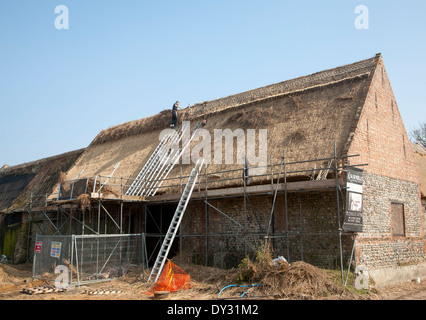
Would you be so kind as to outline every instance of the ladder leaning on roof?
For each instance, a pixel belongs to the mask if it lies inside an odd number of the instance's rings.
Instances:
[[[144,195],[149,196],[154,196],[163,183],[176,164],[179,160],[183,153],[189,146],[195,135],[196,130],[202,126],[203,122],[198,122],[191,132],[190,138],[186,141],[183,141],[184,143],[181,148],[178,149],[168,157],[166,161],[163,162],[163,165],[157,172],[148,188],[142,191]]]
[[[172,132],[166,135],[161,141],[151,156],[126,193],[126,195],[139,196],[154,196],[163,181],[171,171],[179,160],[181,156],[195,136],[195,132],[204,122],[198,122],[191,132],[189,139],[182,142],[186,143],[181,148],[174,150],[170,149],[170,145],[175,144],[179,144],[183,139],[184,134],[189,130],[189,126],[184,126],[177,132]]]
[[[190,199],[198,177],[201,171],[202,167],[204,163],[204,159],[199,159],[196,164],[192,170],[180,199],[179,203],[177,207],[166,235],[155,262],[148,280],[149,283],[154,276],[155,278],[154,282],[157,281],[167,259],[167,257],[176,235],[185,211]]]
[[[159,143],[154,151],[138,175],[133,182],[129,189],[127,190],[126,195],[134,195],[138,192],[140,188],[146,181],[146,177],[150,175],[154,169],[158,166],[160,162],[164,157],[167,151],[168,142],[174,142],[183,136],[188,127],[181,127],[177,132],[177,136],[175,132],[167,133],[162,139]]]

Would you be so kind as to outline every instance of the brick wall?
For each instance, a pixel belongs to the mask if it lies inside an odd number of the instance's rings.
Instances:
[[[421,201],[423,217],[423,230],[424,248],[424,254],[426,258],[426,236],[425,232],[426,220],[426,198],[423,198]]]
[[[348,154],[360,154],[360,157],[352,160],[352,164],[366,163],[363,200],[364,204],[364,232],[360,234],[357,240],[357,262],[371,268],[379,268],[414,263],[424,258],[425,248],[422,213],[419,198],[419,174],[409,139],[399,112],[397,103],[382,59],[379,59],[378,64]],[[405,217],[405,237],[392,237],[391,202],[398,202],[403,204]]]
[[[391,217],[391,202],[401,203],[404,205],[405,223],[406,237],[422,237],[422,215],[417,192],[418,190],[418,185],[412,182],[376,175],[365,172],[363,186],[363,198],[364,206],[363,210],[364,226],[364,231],[358,235],[361,237],[390,237],[392,224]]]
[[[420,181],[417,166],[409,139],[399,112],[398,106],[382,59],[380,59],[377,66],[354,136],[348,154],[359,154],[360,156],[351,160],[352,164],[363,164],[368,163],[367,171],[373,173],[385,176],[414,182],[418,183]]]
[[[246,214],[244,214],[244,199],[224,199],[208,201],[219,210],[223,212],[221,213],[210,207],[207,214],[207,225],[205,205],[202,201],[189,204],[182,223],[181,233],[186,235],[182,242],[184,254],[190,256],[189,260],[205,263],[207,254],[208,265],[212,265],[216,262],[218,267],[235,267],[244,258],[246,253],[252,255],[258,248],[268,230],[273,200],[272,196],[249,196],[246,201]],[[338,220],[336,196],[335,192],[288,194],[287,201],[287,216],[285,212],[285,203],[284,194],[279,194],[276,201],[273,220],[270,229],[275,257],[283,256],[291,262],[302,260],[320,267],[336,268],[340,266],[340,249],[338,233]],[[351,237],[343,236],[343,243],[344,263],[348,262],[352,247],[353,241]],[[206,230],[210,237],[205,236]],[[220,260],[223,255],[224,259]]]
[[[418,196],[418,184],[411,182],[377,175],[366,172],[364,173],[363,190],[363,210],[364,228],[363,232],[358,235],[357,242],[357,263],[371,269],[402,265],[414,263],[421,261],[424,257],[424,252],[423,219]],[[391,206],[391,202],[402,203],[404,208],[405,222],[405,237],[393,236],[392,231]]]

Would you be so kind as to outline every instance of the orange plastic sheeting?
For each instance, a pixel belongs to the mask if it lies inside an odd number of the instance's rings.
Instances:
[[[152,295],[157,291],[164,291],[175,292],[181,290],[190,288],[190,275],[186,274],[182,269],[173,263],[169,259],[163,270],[159,278],[155,284],[147,291],[141,293],[145,294]]]

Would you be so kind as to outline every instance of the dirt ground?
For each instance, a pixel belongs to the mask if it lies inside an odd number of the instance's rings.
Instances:
[[[293,286],[296,291],[278,295],[276,290],[271,284],[269,292],[264,288],[257,287],[247,288],[236,287],[224,290],[220,297],[225,299],[302,300],[426,300],[426,279],[421,279],[420,283],[414,281],[395,286],[385,288],[360,291],[347,289],[342,286],[334,285],[340,281],[328,282],[331,278],[312,266],[300,265],[298,269],[294,268],[278,275],[279,277],[286,276],[288,286]],[[32,265],[28,264],[20,265],[15,265],[0,263],[0,300],[153,300],[154,296],[142,293],[149,290],[151,286],[145,282],[149,274],[147,270],[134,270],[117,279],[78,287],[70,287],[64,292],[35,294],[22,293],[24,288],[33,288],[39,286],[53,286],[54,283],[38,279],[32,279]],[[230,284],[234,284],[239,270],[224,270],[191,265],[181,266],[191,277],[190,288],[182,291],[171,293],[161,299],[169,300],[216,300],[221,289]],[[325,286],[321,287],[318,281],[312,281],[313,277],[318,278],[325,277],[320,284]],[[276,274],[273,283],[280,285]],[[244,298],[239,298],[245,290]],[[292,271],[293,277],[287,277]],[[107,292],[115,289],[116,293]],[[103,294],[89,294],[94,292]]]

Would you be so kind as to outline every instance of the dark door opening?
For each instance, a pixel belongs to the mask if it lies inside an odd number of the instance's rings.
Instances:
[[[178,205],[167,205],[153,205],[147,206],[146,217],[146,224],[145,228],[146,232],[146,243],[148,258],[148,266],[152,267],[154,264],[162,244]],[[172,259],[175,255],[179,253],[179,236],[178,238],[179,231],[178,231],[168,255],[167,258]]]

